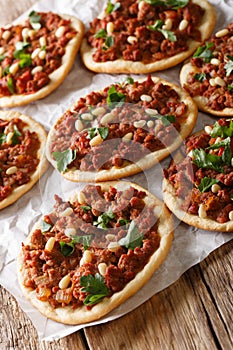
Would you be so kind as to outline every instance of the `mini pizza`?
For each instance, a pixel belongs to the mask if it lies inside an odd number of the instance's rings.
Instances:
[[[229,116],[233,116],[233,48],[232,44],[233,36],[233,22],[225,28],[219,31],[208,41],[197,49],[190,61],[183,66],[180,75],[181,84],[191,95],[197,104],[199,109],[213,115],[222,117]]]
[[[182,88],[159,78],[149,78],[141,81],[136,81],[128,77],[125,82],[113,84],[100,91],[91,92],[85,97],[78,100],[73,107],[64,113],[50,130],[46,149],[47,157],[54,167],[58,169],[65,178],[72,181],[104,181],[117,179],[134,174],[151,167],[167,156],[180,145],[183,139],[192,132],[197,116],[197,107],[188,94]]]
[[[153,195],[139,186],[129,182],[121,181],[91,185],[87,185],[82,191],[77,193],[68,202],[55,195],[56,204],[52,213],[45,215],[32,231],[23,245],[18,260],[18,272],[20,284],[24,294],[39,311],[47,317],[65,324],[79,324],[96,320],[108,313],[134,294],[146,283],[168,254],[173,238],[173,222],[170,214],[166,207]]]
[[[13,111],[0,111],[0,209],[1,209],[13,203],[32,187],[39,179],[46,170],[48,165],[45,154],[45,146],[47,134],[42,126],[30,117]]]
[[[108,0],[104,13],[98,18],[94,19],[82,42],[81,49],[81,56],[86,67],[95,72],[144,74],[169,68],[183,61],[191,55],[199,45],[211,35],[215,25],[215,11],[212,5],[206,0],[201,1],[193,0],[143,0],[139,1],[131,0],[121,0],[113,2]]]
[[[181,220],[188,224],[205,230],[227,232],[233,232],[233,136],[233,120],[220,119],[215,124],[206,126],[204,130],[194,134],[187,139],[183,147],[176,154],[168,169],[164,170],[165,178],[163,182],[163,190],[164,200],[169,209]]]
[[[26,104],[44,97],[49,94],[60,85],[71,68],[80,45],[84,30],[82,22],[75,18],[67,15],[59,15],[51,12],[45,13],[32,11],[24,22],[8,26],[0,29],[0,107],[11,107]]]

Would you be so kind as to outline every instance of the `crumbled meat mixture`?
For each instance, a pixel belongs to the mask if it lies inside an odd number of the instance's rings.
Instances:
[[[26,125],[23,121],[18,118],[15,118],[9,121],[0,120],[0,201],[4,199],[11,194],[14,189],[29,182],[31,178],[31,174],[35,171],[38,165],[39,161],[37,154],[37,152],[40,146],[40,142],[36,133],[25,129]]]
[[[117,2],[120,6],[110,12],[107,8],[105,11],[105,16],[101,19],[97,18],[90,24],[90,28],[87,34],[88,43],[95,49],[93,56],[94,61],[99,62],[112,61],[121,58],[125,60],[138,61],[149,63],[173,56],[188,49],[188,40],[192,39],[197,41],[201,41],[201,34],[197,27],[200,23],[204,14],[204,10],[200,6],[189,1],[185,7],[176,9],[165,5],[150,4],[147,2],[137,2],[134,0],[120,0]],[[156,22],[161,24],[160,28],[168,21],[172,22],[169,26],[169,33],[173,35],[173,39],[162,32],[153,28]],[[179,25],[183,19],[188,22],[185,28],[180,29]]]
[[[72,202],[64,202],[59,196],[55,196],[56,203],[53,212],[44,216],[41,229],[36,229],[32,234],[30,244],[23,245],[24,265],[26,272],[24,282],[25,286],[35,289],[38,299],[49,302],[54,308],[69,305],[75,308],[83,304],[89,293],[82,290],[80,279],[84,276],[95,276],[99,273],[99,264],[105,265],[106,271],[102,272],[103,282],[108,291],[108,296],[123,289],[127,283],[135,277],[138,272],[142,270],[152,254],[158,249],[160,242],[160,237],[157,231],[158,220],[153,209],[144,203],[146,192],[130,187],[121,191],[111,186],[108,190],[102,191],[101,186],[87,185],[82,192],[86,202],[80,204],[76,199]],[[69,274],[70,279],[64,287],[59,286],[61,279]],[[54,242],[52,247],[48,247],[52,238]],[[88,259],[83,257],[88,252]],[[68,209],[70,214],[64,214]],[[129,246],[129,242],[135,246]],[[69,248],[68,254],[65,248]]]
[[[210,52],[210,58],[194,57],[191,59],[191,63],[195,71],[189,74],[187,78],[187,83],[183,86],[190,94],[192,97],[199,96],[203,96],[206,100],[207,106],[213,110],[218,111],[224,110],[226,108],[233,108],[233,71],[229,68],[233,63],[233,23],[231,23],[227,26],[228,34],[218,37],[214,35],[212,37],[208,42],[209,48],[206,50]],[[220,79],[221,84],[215,83],[216,78]]]
[[[231,219],[228,214],[233,210],[233,168],[232,164],[233,144],[233,122],[225,119],[220,119],[215,125],[210,134],[204,132],[200,134],[190,136],[186,141],[182,151],[183,158],[177,162],[172,161],[168,169],[164,169],[164,175],[174,187],[177,197],[182,200],[182,209],[191,214],[195,215],[199,215],[199,207],[203,203],[208,218],[223,224]]]

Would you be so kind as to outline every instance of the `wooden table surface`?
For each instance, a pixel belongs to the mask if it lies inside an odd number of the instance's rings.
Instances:
[[[20,309],[16,301],[4,288],[0,287],[0,350],[14,349],[73,350],[82,350],[86,349],[97,350],[115,350],[119,349],[136,350],[165,350],[169,349],[186,350],[196,349],[211,350],[219,349],[226,350],[233,349],[233,326],[232,318],[233,312],[232,273],[233,269],[232,262],[232,254],[233,242],[230,241],[209,255],[204,261],[188,270],[177,282],[154,296],[148,301],[124,317],[105,324],[87,328],[57,341],[49,342],[40,341],[36,331],[28,317]],[[30,7],[36,0],[0,0],[1,15],[0,20],[0,26],[9,23]]]

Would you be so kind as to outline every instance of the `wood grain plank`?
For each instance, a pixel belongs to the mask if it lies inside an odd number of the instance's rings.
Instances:
[[[125,316],[110,323],[84,329],[90,349],[95,350],[105,350],[130,349],[134,350],[145,349],[185,350],[200,349],[230,349],[229,345],[231,344],[227,328],[231,327],[230,315],[232,314],[232,307],[227,310],[222,307],[220,317],[219,310],[213,301],[212,294],[212,290],[216,291],[220,288],[225,294],[222,299],[231,293],[231,300],[228,305],[232,302],[232,298],[229,275],[232,271],[232,266],[229,265],[231,245],[233,243],[229,243],[215,252],[211,254],[207,261],[202,263],[205,267],[205,271],[206,276],[210,275],[208,288],[206,284],[207,276],[203,281],[203,272],[198,265],[192,268],[183,275],[176,283],[153,297],[137,309]],[[212,261],[217,263],[207,264]],[[226,281],[229,282],[226,289]],[[226,250],[228,254],[224,253]]]
[[[83,340],[82,332],[77,332],[69,336],[63,338],[57,341],[50,342],[40,341],[38,338],[37,332],[34,327],[29,318],[22,312],[17,303],[17,302],[4,288],[0,287],[0,311],[1,309],[0,318],[0,349],[5,350],[16,350],[20,349],[29,350],[62,350],[66,349],[79,350],[86,350],[85,344]]]

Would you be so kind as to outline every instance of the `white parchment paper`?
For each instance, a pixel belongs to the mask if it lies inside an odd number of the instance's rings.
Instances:
[[[47,319],[28,303],[23,296],[17,280],[16,265],[16,258],[20,250],[22,243],[35,222],[45,213],[52,209],[54,202],[53,197],[56,193],[66,199],[74,189],[80,189],[84,185],[69,182],[61,177],[59,173],[50,166],[47,172],[37,184],[32,189],[13,205],[1,211],[0,216],[0,229],[1,233],[0,248],[0,283],[14,295],[21,307],[31,319],[41,339],[46,340],[51,340],[60,338],[76,331],[83,327],[110,321],[127,313],[140,305],[156,293],[170,285],[180,277],[187,269],[205,259],[208,254],[226,242],[233,238],[233,233],[228,234],[209,232],[194,228],[175,220],[175,235],[173,244],[168,257],[165,262],[153,276],[145,287],[119,307],[99,321],[77,326],[66,326]],[[44,125],[48,131],[58,117],[80,97],[95,89],[96,90],[115,82],[124,81],[126,76],[122,75],[95,74],[85,69],[78,55],[72,69],[61,86],[49,96],[41,100],[20,108],[15,109],[33,117]],[[104,7],[105,1],[99,0],[48,0],[39,2],[32,9],[39,11],[52,11],[74,15],[83,21],[86,26],[95,18]],[[171,160],[167,159],[144,173],[137,174],[129,179],[147,188],[161,199],[162,168],[166,167]],[[217,23],[215,31],[220,29],[225,25],[233,20],[233,0],[209,0],[216,7]],[[153,74],[175,83],[179,83],[179,76],[180,66],[171,69]],[[195,130],[202,129],[205,124],[216,120],[200,112]],[[132,75],[136,80],[139,76]]]

